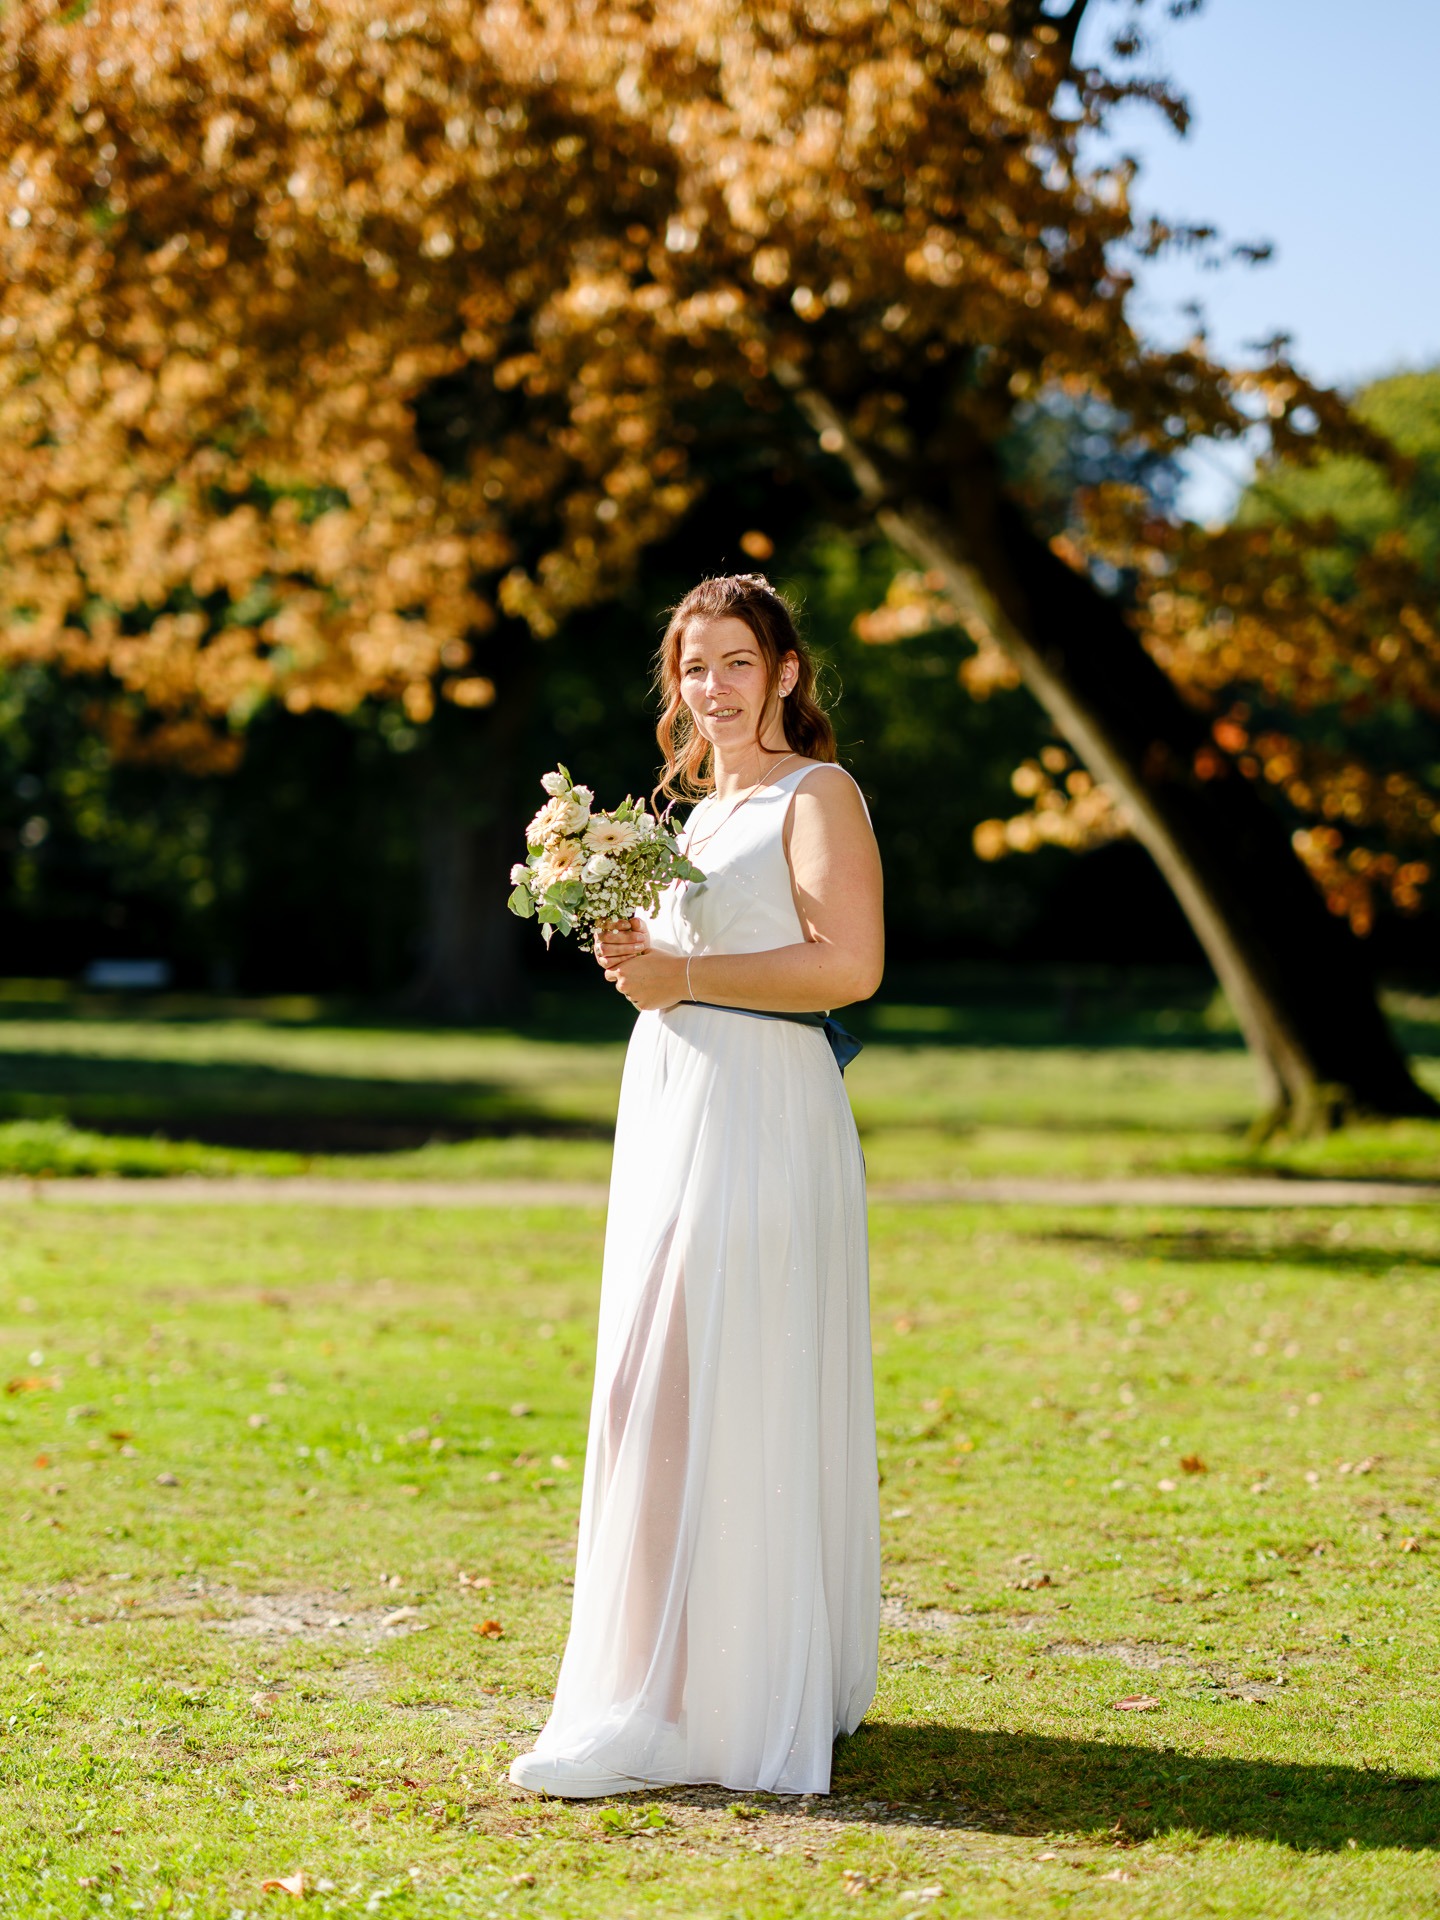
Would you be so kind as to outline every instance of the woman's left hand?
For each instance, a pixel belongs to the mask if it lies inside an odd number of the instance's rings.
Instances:
[[[605,969],[605,977],[638,1010],[665,1010],[686,999],[685,962],[683,957],[648,949]]]

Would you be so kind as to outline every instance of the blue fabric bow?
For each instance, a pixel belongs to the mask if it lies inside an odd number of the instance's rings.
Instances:
[[[831,1016],[815,1012],[784,1012],[738,1008],[700,1001],[686,1003],[756,1018],[788,1021],[818,1028],[822,1030],[841,1075],[862,1049],[862,1043]]]

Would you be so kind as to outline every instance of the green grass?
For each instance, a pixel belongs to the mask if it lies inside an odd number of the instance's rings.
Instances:
[[[351,1916],[969,1916],[1410,1916],[1440,1913],[1440,1733],[1434,1624],[1440,1593],[1440,1210],[1260,1215],[875,1207],[875,1325],[887,1606],[879,1697],[865,1727],[839,1749],[831,1799],[799,1802],[694,1789],[603,1807],[529,1801],[507,1788],[504,1769],[543,1719],[564,1635],[591,1363],[601,1218],[594,1210],[393,1213],[60,1207],[0,1211],[0,1427],[7,1521],[1,1552],[0,1910],[30,1917],[166,1913],[227,1920],[287,1907],[262,1881],[305,1870],[315,1912]]]
[[[120,1015],[89,1003],[0,1001],[0,1173],[165,1175],[172,1173],[605,1180],[627,1022],[606,996],[589,989],[543,1002],[526,1032],[470,1032],[362,1022],[306,1001],[239,1007],[174,1001]],[[1171,981],[1104,997],[1098,980],[1058,998],[1053,979],[992,981],[961,1005],[892,998],[848,1015],[868,1044],[846,1076],[876,1185],[1023,1175],[1076,1176],[1268,1172],[1434,1178],[1440,1170],[1440,1123],[1356,1126],[1323,1140],[1253,1144],[1246,1135],[1258,1107],[1252,1065],[1206,992]],[[1423,1077],[1440,1088],[1439,1004],[1412,996],[1396,1005]]]

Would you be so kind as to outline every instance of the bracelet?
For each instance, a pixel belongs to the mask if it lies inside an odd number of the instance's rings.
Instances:
[[[690,968],[694,955],[687,955],[686,970],[686,979],[687,999],[694,1004],[694,996],[690,978]]]

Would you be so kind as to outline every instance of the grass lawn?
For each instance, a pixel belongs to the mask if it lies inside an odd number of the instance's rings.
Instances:
[[[314,1003],[159,1002],[147,1012],[70,999],[47,1005],[0,991],[0,1174],[317,1174],[445,1179],[605,1180],[628,1016],[602,986],[542,999],[526,1032],[467,1032],[349,1019]],[[1251,1143],[1246,1134],[1258,1106],[1250,1061],[1205,990],[1164,979],[1146,994],[1124,985],[1058,994],[1044,975],[989,983],[960,1005],[916,998],[884,1000],[846,1015],[867,1043],[847,1077],[874,1185],[1025,1175],[1081,1176],[1268,1172],[1433,1178],[1440,1174],[1440,1122],[1358,1126],[1320,1141]],[[1440,1090],[1440,1001],[1408,996],[1392,1006],[1422,1076]]]
[[[239,1920],[292,1904],[263,1882],[305,1872],[310,1910],[340,1915],[813,1916],[1397,1916],[1440,1914],[1440,1511],[1440,1210],[1262,1215],[875,1207],[873,1229],[886,1604],[880,1690],[868,1723],[838,1750],[833,1795],[800,1802],[697,1789],[602,1805],[535,1802],[508,1789],[504,1770],[543,1719],[563,1640],[590,1374],[601,1222],[598,1211],[326,1213],[279,1204],[251,1209],[17,1208],[0,1213],[3,1470],[0,1911],[28,1916],[157,1913]]]

